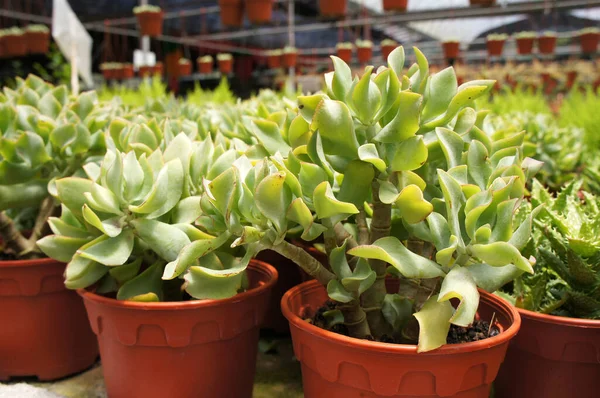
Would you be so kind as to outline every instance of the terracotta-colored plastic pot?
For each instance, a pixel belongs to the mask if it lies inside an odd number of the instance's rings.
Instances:
[[[242,0],[219,0],[220,13],[221,23],[226,26],[239,27],[242,25],[244,13],[244,9]]]
[[[534,45],[535,39],[536,38],[530,37],[527,37],[523,38],[517,38],[516,41],[517,47],[517,51],[519,55],[528,55],[532,53]]]
[[[470,0],[470,5],[483,6],[491,6],[495,5],[496,1],[497,0]]]
[[[549,55],[554,54],[556,46],[557,41],[557,37],[555,36],[540,36],[538,39],[538,48],[540,53],[545,55]]]
[[[394,45],[382,45],[381,48],[382,56],[385,64],[385,61],[386,63],[388,57],[391,53],[397,47]]]
[[[25,56],[27,53],[27,42],[25,39],[24,35],[12,35],[8,34],[10,35],[5,35],[3,39],[4,47],[5,52],[8,57],[16,57]]]
[[[591,54],[596,52],[600,39],[600,34],[596,33],[586,33],[579,36],[581,49],[583,53],[587,54]]]
[[[153,71],[153,67],[149,66],[140,66],[139,69],[139,76],[143,77],[150,76],[152,75]]]
[[[162,76],[164,72],[164,67],[162,63],[163,62],[157,62],[151,69],[153,75],[155,75]]]
[[[64,288],[63,275],[66,265],[50,259],[16,261],[0,261],[0,380],[6,380],[14,376],[36,376],[40,380],[51,380],[61,378],[81,371],[91,366],[96,362],[98,355],[97,343],[87,321],[84,307],[81,298],[73,291]]]
[[[547,398],[593,398],[597,397],[600,389],[600,321],[570,318],[546,315],[519,309],[522,320],[522,326],[518,335],[511,343],[503,366],[495,384],[496,398],[530,398],[534,397]]]
[[[508,347],[509,340],[515,336],[520,326],[520,318],[516,309],[502,299],[481,291],[479,314],[482,319],[491,319],[493,315],[503,332],[498,335],[485,340],[457,345],[448,345],[428,353],[417,353],[417,346],[389,344],[356,339],[326,331],[307,322],[302,318],[311,315],[328,300],[326,289],[315,280],[302,284],[287,292],[282,299],[282,311],[290,323],[295,355],[302,364],[304,394],[305,398],[356,398],[361,397],[378,398],[382,397],[411,398],[421,397],[488,398],[492,383],[495,379]]]
[[[246,4],[246,13],[248,18],[251,23],[256,24],[262,24],[266,23],[270,21],[272,16],[273,0],[245,0]]]
[[[101,296],[85,290],[77,291],[84,299],[90,322],[99,342],[107,393],[110,398],[149,398],[182,397],[221,398],[227,397],[251,398],[255,368],[259,329],[268,306],[270,292],[277,279],[277,271],[269,265],[258,261],[252,261],[248,268],[250,289],[231,298],[222,300],[198,300],[179,302],[145,303],[117,300]]]
[[[267,58],[267,64],[270,69],[276,69],[281,67],[282,60],[282,56],[280,55],[268,55]]]
[[[458,58],[459,54],[459,43],[457,42],[443,42],[442,44],[444,55],[446,59],[454,59]]]
[[[142,36],[147,36],[154,37],[162,35],[163,23],[163,12],[147,12],[149,11],[136,14],[137,19],[140,30]]]
[[[497,57],[502,55],[503,50],[505,42],[505,40],[489,40],[489,38],[486,42],[487,50],[489,56],[495,56]]]
[[[384,11],[397,11],[404,12],[407,10],[408,0],[383,0],[383,7]]]
[[[121,71],[122,77],[122,79],[130,79],[134,77],[134,72],[133,65],[129,64],[124,64]]]
[[[233,67],[233,59],[228,59],[224,60],[218,60],[219,69],[222,74],[228,74],[232,73]]]
[[[288,68],[295,67],[297,63],[297,59],[298,55],[296,52],[291,52],[289,53],[284,53],[282,56],[282,63],[284,67]]]
[[[190,63],[178,63],[178,72],[179,76],[188,76],[192,74],[192,64]]]
[[[545,94],[550,94],[555,90],[558,85],[558,83],[556,79],[552,77],[549,73],[542,73],[541,75]]]
[[[205,62],[199,61],[197,62],[199,71],[202,74],[208,74],[212,73],[213,69],[213,63],[211,62]]]
[[[326,17],[342,17],[346,15],[347,4],[347,0],[319,0],[319,5],[320,15]]]
[[[104,69],[102,70],[102,74],[105,80],[113,80],[118,78],[119,74],[118,70],[113,68],[109,68],[111,69]]]
[[[372,47],[357,47],[357,57],[360,63],[369,63],[372,57],[373,51]]]
[[[350,48],[337,48],[336,51],[336,55],[341,59],[348,64],[350,64],[352,60],[352,49]]]
[[[0,36],[0,57],[4,58],[5,57],[7,56],[4,46],[4,37],[2,36]]]
[[[27,49],[30,54],[45,54],[49,51],[50,41],[50,36],[49,32],[45,32],[25,31],[25,38],[27,42]]]
[[[573,86],[577,78],[578,73],[577,72],[577,71],[572,70],[567,72],[567,76],[566,87],[567,89],[571,89]]]

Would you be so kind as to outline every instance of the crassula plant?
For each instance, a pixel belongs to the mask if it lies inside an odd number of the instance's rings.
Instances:
[[[450,324],[469,326],[474,320],[479,302],[478,286],[492,292],[522,272],[532,272],[532,261],[518,252],[530,240],[531,216],[516,222],[515,213],[524,196],[526,180],[540,167],[540,163],[522,156],[522,141],[493,141],[480,129],[485,113],[471,109],[474,100],[490,91],[494,81],[475,81],[458,86],[452,67],[430,77],[427,59],[415,48],[417,62],[404,74],[404,51],[400,46],[388,57],[388,67],[367,67],[362,77],[352,77],[349,66],[332,56],[336,71],[326,74],[327,92],[298,98],[298,110],[244,118],[244,124],[257,142],[220,174],[205,177],[200,201],[201,213],[195,223],[205,233],[227,241],[225,249],[243,247],[245,255],[235,272],[221,272],[218,289],[233,295],[239,285],[239,273],[252,255],[269,248],[297,263],[302,269],[324,285],[337,308],[327,314],[330,324],[343,323],[352,337],[418,343],[418,351],[428,351],[445,344]],[[307,242],[322,238],[329,262],[325,265],[284,239],[295,231]],[[175,261],[176,276],[189,275],[197,262],[210,261],[183,250]],[[400,279],[400,290],[388,294],[384,282],[387,274]],[[458,299],[460,304],[455,308],[449,300]]]

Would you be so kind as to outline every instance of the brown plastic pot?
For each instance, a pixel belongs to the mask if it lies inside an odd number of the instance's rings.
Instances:
[[[580,41],[581,51],[586,54],[591,54],[597,51],[598,44],[600,40],[600,34],[596,33],[586,33],[579,36]]]
[[[153,72],[153,67],[149,66],[140,66],[139,69],[139,76],[144,77],[151,76]]]
[[[357,47],[357,57],[360,63],[369,63],[372,57],[373,51],[372,47]]]
[[[383,7],[384,11],[397,11],[404,12],[407,10],[408,0],[383,0]]]
[[[0,380],[6,380],[15,376],[36,376],[40,380],[53,380],[79,372],[93,365],[98,358],[98,347],[88,323],[82,301],[75,292],[66,289],[63,282],[64,264],[51,259],[35,259],[37,260],[0,261]]]
[[[280,55],[268,55],[267,58],[267,64],[270,69],[276,69],[281,67],[282,60],[282,56]]]
[[[443,42],[442,44],[444,55],[446,59],[454,59],[458,58],[459,54],[459,43],[457,42]]]
[[[486,42],[487,50],[489,56],[494,56],[498,57],[502,55],[503,50],[505,42],[505,40],[489,40],[489,38]]]
[[[320,15],[326,17],[333,17],[337,18],[342,17],[346,15],[347,4],[347,0],[319,0],[319,5]]]
[[[218,60],[219,69],[221,73],[226,75],[231,73],[233,69],[233,59],[229,59],[225,60]]]
[[[39,32],[25,31],[25,38],[27,42],[27,49],[30,54],[45,54],[49,51],[50,41],[50,36],[49,32]]]
[[[473,6],[473,5],[480,6],[491,6],[495,5],[496,1],[497,0],[470,0],[470,5]]]
[[[136,14],[137,19],[140,30],[142,36],[147,36],[154,37],[162,35],[163,21],[163,11],[157,12],[146,11]]]
[[[248,18],[251,23],[256,24],[262,24],[266,23],[270,21],[272,16],[273,0],[245,0],[246,9],[246,13]]]
[[[567,89],[571,89],[573,86],[577,78],[578,73],[577,72],[577,71],[572,70],[567,72],[567,76],[566,87]]]
[[[386,61],[387,63],[387,59],[388,57],[391,53],[397,46],[393,45],[382,45],[381,48],[382,56],[385,64]]]
[[[412,398],[421,397],[488,398],[492,383],[504,358],[510,339],[515,336],[520,326],[520,318],[516,309],[502,299],[481,291],[479,314],[483,319],[491,319],[493,315],[502,331],[499,335],[481,341],[456,345],[448,345],[430,352],[417,353],[417,346],[380,343],[352,338],[323,330],[305,321],[302,317],[312,314],[328,300],[325,288],[314,280],[302,284],[288,291],[282,299],[282,310],[290,324],[295,355],[301,363],[305,398],[355,398],[362,397],[377,398],[381,397]]]
[[[211,62],[205,62],[199,61],[197,62],[199,71],[202,74],[208,74],[212,73],[213,69],[213,63]]]
[[[133,65],[129,64],[124,64],[121,71],[122,77],[122,79],[130,79],[134,77],[134,72]]]
[[[341,59],[348,64],[350,64],[352,60],[352,49],[350,48],[338,48],[337,50],[336,48],[336,53],[337,57]]]
[[[178,72],[179,76],[188,76],[192,74],[192,65],[191,63],[187,63],[183,64],[179,63],[178,66]]]
[[[519,309],[522,321],[522,327],[517,337],[511,342],[506,358],[495,385],[496,398],[530,398],[534,397],[553,398],[575,397],[580,398],[597,398],[600,388],[600,321],[570,318],[547,315]]]
[[[164,68],[162,62],[157,62],[151,69],[152,74],[155,75],[162,76],[164,71]]]
[[[252,261],[248,268],[250,289],[231,298],[222,300],[197,300],[182,302],[146,303],[116,300],[98,295],[86,290],[77,291],[84,299],[90,322],[99,342],[107,393],[110,398],[149,398],[182,397],[222,398],[227,397],[250,398],[252,394],[259,330],[269,302],[269,294],[277,279],[277,271],[269,265],[258,261]]]
[[[16,57],[25,56],[27,53],[27,43],[23,35],[9,35],[4,36],[3,40],[5,53],[7,57]]]
[[[284,67],[288,68],[295,67],[297,64],[297,58],[298,54],[295,52],[291,52],[293,53],[284,53],[282,56],[282,63]]]
[[[555,36],[542,36],[538,38],[538,48],[540,53],[546,55],[550,55],[554,54],[556,46],[557,41],[557,37]]]
[[[517,51],[519,55],[528,55],[532,53],[534,45],[535,39],[536,38],[531,37],[528,37],[524,38],[517,38],[516,41],[517,47]]]
[[[226,26],[239,27],[242,25],[244,13],[244,9],[242,0],[219,0],[220,13],[221,23]]]

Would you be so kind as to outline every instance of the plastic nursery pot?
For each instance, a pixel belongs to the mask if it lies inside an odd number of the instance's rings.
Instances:
[[[134,77],[134,72],[133,65],[129,64],[125,64],[122,68],[121,73],[123,79],[130,79]]]
[[[597,397],[600,390],[600,331],[600,321],[552,316],[519,309],[522,320],[522,326],[518,335],[510,344],[505,363],[495,384],[496,398],[523,398],[527,397],[562,398],[566,397],[589,398]]]
[[[271,69],[276,69],[281,67],[282,60],[282,56],[280,55],[268,55],[267,58],[267,66]]]
[[[270,21],[272,16],[273,0],[245,0],[246,12],[248,18],[251,23],[256,24],[262,24],[266,23]]]
[[[341,59],[348,64],[350,64],[352,60],[352,49],[350,48],[337,48],[336,51],[336,55]]]
[[[153,67],[149,66],[140,66],[139,69],[139,76],[143,77],[147,77],[152,75],[153,69]]]
[[[242,0],[219,0],[220,13],[221,23],[226,26],[239,27],[242,25],[244,13],[243,4]]]
[[[212,62],[198,61],[198,68],[200,73],[203,74],[208,74],[212,73],[213,69],[213,64]]]
[[[36,260],[0,261],[0,329],[0,380],[6,380],[15,376],[36,376],[40,380],[51,380],[61,378],[81,371],[93,365],[98,357],[98,345],[86,319],[85,309],[81,299],[75,292],[66,289],[63,282],[64,264],[51,259],[34,259]]]
[[[442,44],[444,55],[446,59],[454,59],[458,58],[459,52],[459,42],[443,42]]]
[[[489,40],[489,38],[486,42],[487,50],[489,56],[501,56],[504,48],[505,40]]]
[[[526,37],[524,38],[517,38],[516,41],[517,47],[517,51],[519,55],[528,55],[532,53],[534,44],[535,38],[531,37]]]
[[[137,19],[140,30],[142,36],[147,36],[154,37],[162,35],[163,21],[163,11],[158,12],[144,11],[136,14]]]
[[[373,52],[373,51],[372,47],[357,47],[357,57],[360,63],[367,63],[371,60]]]
[[[597,51],[598,44],[600,40],[600,34],[591,32],[593,33],[584,33],[579,36],[580,41],[581,51],[586,54],[591,54]]]
[[[556,46],[557,41],[557,37],[555,36],[542,36],[538,38],[538,48],[540,53],[546,55],[550,55],[554,54]]]
[[[408,0],[383,0],[383,7],[384,11],[398,11],[403,12],[407,10]]]
[[[219,69],[222,74],[227,74],[225,75],[232,73],[233,67],[233,60],[231,59],[227,59],[223,60],[218,60]]]
[[[382,56],[384,60],[384,62],[386,61],[389,55],[397,46],[398,45],[382,45],[381,48]]]
[[[495,5],[496,1],[497,0],[469,0],[471,6],[475,5],[478,6],[491,6]]]
[[[284,67],[289,68],[295,67],[297,63],[297,58],[298,54],[295,52],[290,52],[288,53],[284,53],[282,56],[282,63]]]
[[[488,398],[492,383],[504,358],[510,339],[516,335],[520,325],[519,313],[510,304],[495,296],[481,291],[479,313],[482,319],[496,319],[502,331],[499,335],[477,342],[446,346],[430,352],[417,353],[417,346],[389,344],[356,339],[326,331],[302,320],[308,314],[312,314],[328,300],[325,288],[314,280],[302,284],[288,291],[282,299],[282,312],[289,319],[295,355],[301,363],[305,398],[356,398],[361,397],[378,398],[383,397],[410,398],[421,397]]]
[[[578,73],[577,72],[577,71],[572,70],[567,72],[566,88],[570,90],[573,86],[577,78]]]
[[[320,15],[326,17],[342,17],[346,15],[347,4],[347,0],[319,0],[319,7]]]
[[[99,342],[107,394],[111,398],[143,398],[188,397],[219,398],[228,397],[251,398],[255,368],[259,329],[269,303],[269,294],[277,279],[277,271],[268,264],[253,260],[248,267],[250,289],[231,298],[220,300],[198,300],[178,302],[147,303],[116,300],[98,295],[86,290],[77,291],[84,299],[90,322]]]
[[[45,54],[49,51],[50,41],[50,36],[49,32],[44,32],[26,31],[24,35],[25,39],[27,43],[27,49],[30,54]]]
[[[179,63],[178,66],[178,75],[181,76],[188,76],[192,74],[192,64],[190,63]]]
[[[163,76],[163,71],[164,71],[162,62],[157,62],[152,68],[151,66],[151,71],[153,75]]]
[[[27,42],[24,38],[24,35],[16,35],[6,34],[3,39],[4,49],[6,56],[10,57],[14,57],[25,56],[27,53]]]

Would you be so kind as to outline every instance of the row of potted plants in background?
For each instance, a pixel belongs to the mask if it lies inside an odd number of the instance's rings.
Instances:
[[[48,52],[50,43],[50,33],[48,27],[44,25],[30,25],[22,29],[15,27],[0,30],[0,57],[17,57],[24,56],[28,54],[45,54]]]
[[[598,214],[597,198],[582,193],[589,206],[583,210],[578,187],[569,187],[555,201],[531,179],[543,166],[520,130],[493,129],[473,101],[490,93],[495,81],[478,80],[459,85],[452,67],[430,76],[428,60],[415,48],[417,62],[406,71],[404,51],[400,46],[389,55],[387,68],[369,68],[354,80],[349,66],[334,56],[334,71],[326,75],[327,93],[297,97],[297,102],[257,100],[218,108],[196,109],[176,104],[127,110],[115,102],[98,103],[93,92],[69,98],[64,87],[55,88],[31,76],[5,95],[2,137],[0,231],[4,240],[3,255],[17,260],[47,255],[66,264],[65,285],[83,297],[91,326],[98,338],[108,396],[156,396],[251,397],[259,327],[277,274],[273,268],[252,258],[268,248],[293,262],[314,279],[292,289],[282,298],[282,311],[290,322],[295,352],[302,365],[305,396],[467,396],[487,398],[506,351],[521,322],[516,308],[492,293],[516,278],[511,293],[519,306],[538,276],[524,277],[542,265],[573,284],[556,293],[557,282],[548,285],[551,305],[576,316],[594,316],[573,297],[594,298],[598,287],[597,238],[593,224],[580,230],[564,221],[576,210],[581,220]],[[21,275],[4,277],[1,311],[12,320],[30,306],[43,307],[25,297],[58,291],[68,295],[56,277],[63,267],[58,262],[50,278],[36,276],[33,264],[0,262],[0,270]],[[306,241],[322,240],[326,257],[323,262],[286,240],[298,235]],[[18,230],[20,209],[36,209],[28,239]],[[12,342],[23,333],[8,326],[0,329],[13,357],[23,345]],[[0,368],[1,378],[23,373],[6,360]],[[54,323],[64,310],[45,308]],[[555,258],[540,251],[547,245],[549,238]],[[549,221],[563,238],[546,232]],[[518,364],[508,371],[529,372]],[[597,321],[586,331],[598,333]],[[539,375],[522,381],[537,384]],[[10,117],[28,111],[29,117]],[[597,337],[584,344],[599,344]],[[47,220],[52,232],[43,230]]]

